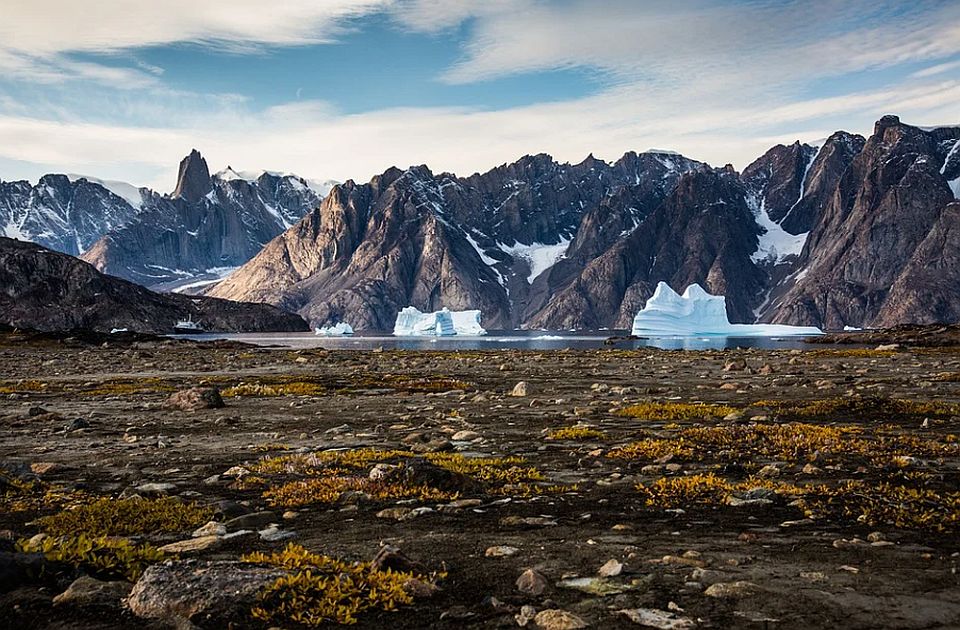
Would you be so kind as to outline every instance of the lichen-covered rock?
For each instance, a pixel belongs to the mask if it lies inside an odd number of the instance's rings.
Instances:
[[[209,618],[214,619],[228,619],[249,609],[259,590],[285,574],[279,569],[231,561],[180,561],[163,563],[149,567],[134,586],[128,599],[128,605],[133,613],[143,618],[168,620]]]
[[[169,408],[178,409],[184,411],[195,411],[203,409],[220,408],[225,406],[219,391],[215,388],[194,387],[189,389],[176,392],[170,395],[165,404]]]

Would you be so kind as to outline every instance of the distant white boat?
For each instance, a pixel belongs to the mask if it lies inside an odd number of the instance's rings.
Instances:
[[[199,334],[205,331],[199,322],[193,322],[192,315],[186,320],[181,320],[177,321],[174,327],[174,332],[180,334]]]

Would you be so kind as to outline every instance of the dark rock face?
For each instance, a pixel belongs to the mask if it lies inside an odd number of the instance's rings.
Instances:
[[[76,256],[84,252],[103,234],[128,223],[138,214],[138,208],[100,184],[81,178],[72,180],[64,175],[44,175],[34,187],[27,181],[0,182],[0,236],[30,240],[52,249]]]
[[[952,252],[937,250],[950,246],[956,212],[947,208],[955,199],[949,183],[954,165],[947,160],[960,137],[960,128],[944,128],[927,131],[901,123],[895,116],[886,116],[877,123],[873,134],[842,176],[816,225],[812,229],[797,267],[796,277],[770,312],[770,320],[783,323],[817,324],[833,328],[885,325],[952,318],[955,286],[947,282],[954,274],[951,264]],[[941,282],[934,281],[939,266]]]
[[[731,167],[718,170],[673,154],[627,154],[611,165],[591,157],[577,165],[561,165],[542,154],[466,178],[433,174],[425,167],[391,169],[364,186],[349,182],[335,189],[323,205],[271,243],[237,273],[210,291],[215,296],[280,304],[321,325],[345,319],[358,329],[390,329],[397,311],[408,304],[423,310],[479,308],[487,328],[527,326],[553,329],[626,327],[661,280],[680,291],[693,282],[726,297],[731,322],[771,321],[833,328],[955,318],[956,296],[937,284],[932,269],[953,267],[951,255],[942,251],[953,237],[954,212],[943,212],[960,190],[960,128],[923,131],[886,116],[869,140],[842,131],[831,135],[819,149],[798,143],[775,146],[738,175]]]
[[[180,198],[195,204],[212,190],[212,183],[207,164],[198,151],[194,148],[189,155],[182,160],[179,166],[178,179],[172,198]]]
[[[135,284],[99,273],[94,267],[73,257],[46,249],[32,243],[0,238],[0,322],[11,326],[47,330],[89,329],[103,331],[122,327],[136,332],[171,333],[176,320],[190,316],[211,331],[247,332],[264,331],[307,331],[307,324],[299,317],[264,304],[247,304],[215,299],[155,293]]]
[[[750,259],[756,249],[758,229],[745,199],[746,191],[734,173],[724,169],[703,169],[683,176],[670,196],[641,222],[639,227],[589,264],[566,288],[557,293],[531,321],[531,326],[558,329],[574,327],[598,328],[604,326],[628,328],[633,317],[651,295],[661,279],[680,291],[692,283],[699,283],[709,291],[727,296],[728,314],[732,321],[752,321],[752,312],[764,283],[764,274]]]
[[[229,169],[224,176],[210,176],[204,159],[195,150],[181,164],[177,188],[171,197],[150,193],[146,197],[143,209],[135,219],[103,236],[82,257],[105,273],[121,277],[158,290],[170,290],[198,280],[216,279],[219,272],[242,264],[251,258],[267,243],[319,204],[320,197],[302,179],[265,173],[252,182],[231,175]]]
[[[681,156],[661,154],[628,155],[611,165],[591,157],[578,165],[558,164],[547,156],[527,156],[518,162],[463,179],[448,174],[434,175],[425,166],[389,170],[362,186],[351,181],[334,188],[321,206],[271,243],[255,259],[210,291],[213,296],[281,304],[319,324],[347,319],[357,329],[391,329],[398,310],[410,304],[424,311],[446,307],[456,310],[479,308],[489,328],[519,326],[577,269],[571,266],[561,269],[552,264],[564,254],[586,217],[601,241],[594,245],[586,235],[572,248],[581,262],[597,256],[616,239],[603,224],[622,231],[635,228],[643,215],[674,186],[681,174],[703,166]],[[612,194],[622,195],[637,207],[593,210]]]

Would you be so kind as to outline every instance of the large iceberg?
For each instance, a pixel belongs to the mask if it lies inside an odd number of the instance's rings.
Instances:
[[[678,336],[701,335],[746,336],[770,336],[815,335],[822,334],[820,328],[761,324],[730,324],[727,315],[724,297],[709,294],[697,284],[689,285],[681,296],[664,283],[660,282],[645,306],[634,318],[632,334],[638,336]]]
[[[315,328],[315,335],[320,336],[345,336],[355,334],[351,326],[343,321],[332,326]]]
[[[430,313],[423,313],[410,305],[399,312],[396,320],[393,334],[397,336],[439,336],[468,335],[473,336],[487,334],[480,324],[480,310],[452,311],[446,308]]]

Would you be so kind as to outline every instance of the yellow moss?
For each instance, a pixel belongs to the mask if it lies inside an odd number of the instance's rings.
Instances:
[[[468,476],[479,481],[501,483],[519,483],[531,481],[539,481],[544,479],[542,473],[534,467],[524,465],[525,459],[518,457],[488,458],[480,457],[465,457],[461,454],[447,453],[431,453],[426,455],[426,459],[432,463],[448,470]]]
[[[960,415],[960,405],[941,401],[922,401],[873,397],[859,398],[840,397],[828,399],[802,402],[773,401],[769,400],[758,401],[753,405],[769,408],[777,414],[782,416],[802,418],[822,417],[827,418],[849,418],[880,419],[923,416],[944,417]]]
[[[883,483],[874,486],[862,481],[852,481],[829,490],[822,489],[803,498],[802,503],[808,516],[819,518],[834,518],[847,519],[871,526],[893,526],[902,528],[943,532],[954,532],[960,529],[960,492],[940,492],[929,489],[919,489]]]
[[[423,377],[415,377],[403,374],[368,374],[363,377],[355,380],[351,383],[350,388],[355,389],[392,389],[397,391],[418,392],[440,392],[460,389],[465,390],[473,387],[470,383],[450,377],[438,375]]]
[[[123,536],[187,531],[205,523],[213,516],[213,510],[170,498],[148,499],[133,498],[127,499],[113,499],[105,498],[39,519],[38,523],[42,531],[53,536],[83,535],[95,537],[106,536]]]
[[[80,503],[88,499],[87,494],[81,491],[67,489],[38,480],[23,481],[0,468],[0,488],[4,488],[0,495],[0,510],[12,512],[37,512],[48,509],[61,509],[67,506]]]
[[[327,476],[288,483],[264,491],[263,496],[272,505],[278,507],[293,508],[316,504],[332,504],[339,500],[343,493],[349,491],[357,491],[379,500],[413,498],[426,501],[452,500],[458,497],[457,493],[446,492],[427,486],[394,482],[374,481],[361,477],[346,477]]]
[[[925,457],[939,457],[960,456],[960,445],[908,435],[894,434],[874,436],[864,435],[862,426],[824,426],[805,423],[785,423],[779,424],[728,425],[713,427],[692,427],[678,431],[671,439],[648,438],[614,449],[606,455],[611,458],[630,460],[655,460],[670,455],[684,459],[701,460],[710,455],[720,458],[748,460],[753,456],[781,460],[802,461],[817,456],[822,460],[837,460],[853,458],[868,459],[879,465],[885,465],[902,456]]]
[[[643,498],[647,506],[663,508],[679,508],[699,504],[720,504],[733,490],[731,485],[723,479],[711,473],[677,477],[661,478],[648,485],[638,484],[636,488]]]
[[[730,406],[699,403],[653,402],[645,402],[620,409],[616,415],[656,421],[666,421],[687,420],[714,417],[723,417],[738,410]]]
[[[425,576],[412,573],[376,570],[368,563],[349,564],[326,556],[311,553],[302,547],[290,544],[281,552],[268,555],[257,553],[245,555],[243,561],[280,567],[292,571],[289,575],[279,578],[261,591],[252,612],[253,618],[272,625],[286,626],[292,624],[315,627],[330,623],[343,624],[355,624],[358,616],[368,610],[377,609],[388,611],[413,603],[413,598],[404,587],[412,580],[430,582],[439,576]]]
[[[593,428],[582,426],[575,426],[573,427],[564,427],[550,431],[547,435],[548,438],[554,440],[572,440],[576,441],[597,439],[601,440],[606,438],[606,434],[599,430]]]
[[[221,396],[226,397],[274,397],[291,395],[296,396],[319,396],[325,394],[327,390],[324,386],[317,383],[304,381],[292,381],[274,384],[254,383],[242,383],[222,390]]]
[[[28,379],[27,380],[7,381],[0,383],[0,395],[4,394],[21,393],[39,393],[47,390],[48,384],[38,380]]]
[[[148,544],[137,545],[126,539],[102,537],[90,538],[82,534],[77,536],[47,537],[37,542],[24,539],[19,541],[17,547],[20,552],[41,553],[50,561],[66,563],[102,579],[124,578],[132,582],[138,579],[146,567],[165,559],[164,553]]]

